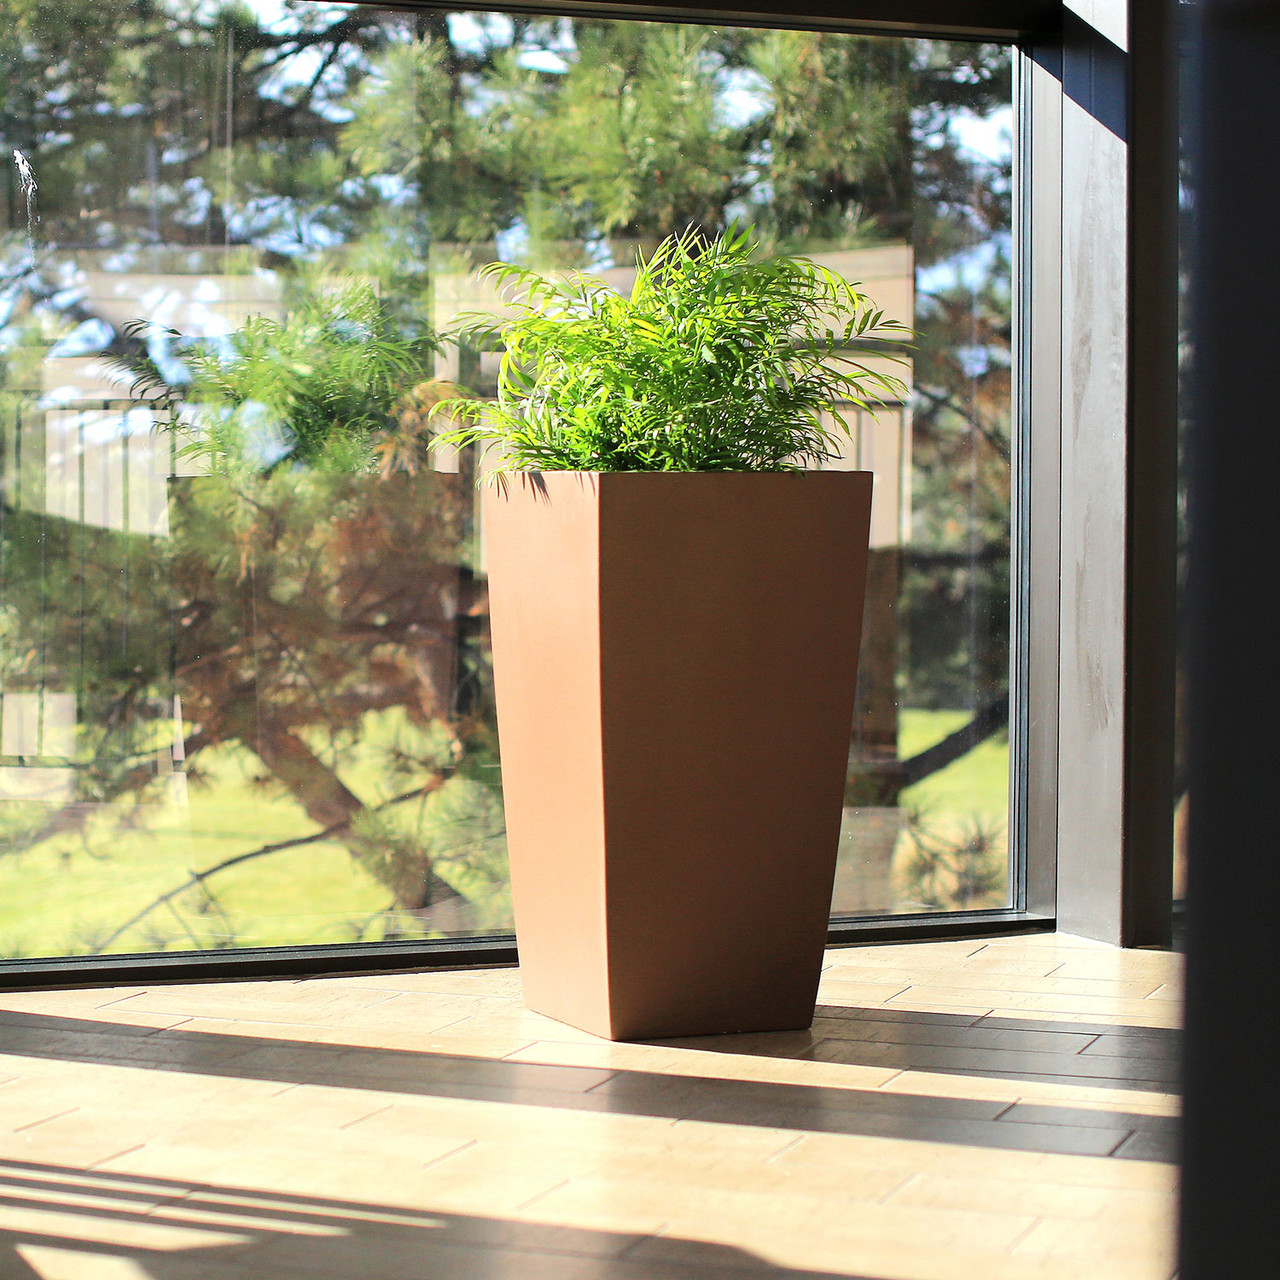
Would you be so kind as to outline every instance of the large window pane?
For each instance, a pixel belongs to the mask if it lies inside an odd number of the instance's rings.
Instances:
[[[435,347],[435,335],[461,312],[498,305],[474,270],[493,259],[598,271],[625,288],[637,258],[672,231],[751,225],[764,251],[807,252],[866,288],[889,313],[918,327],[907,402],[849,415],[851,438],[837,464],[877,473],[870,600],[834,912],[847,915],[1007,904],[1011,93],[1006,49],[915,40],[485,14],[412,14],[316,3],[0,3],[0,142],[6,161],[0,304],[0,958],[479,934],[509,931],[499,760],[488,668],[483,548],[476,536],[473,457],[425,459],[429,412],[444,376],[486,394],[497,352]]]

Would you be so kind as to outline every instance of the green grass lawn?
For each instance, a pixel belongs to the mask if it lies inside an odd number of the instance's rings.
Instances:
[[[902,796],[902,805],[916,807],[925,813],[980,818],[985,821],[1007,823],[1009,788],[1009,746],[1007,737],[990,738],[960,759],[905,791]],[[964,725],[971,718],[967,711],[905,709],[900,714],[899,757],[908,759],[940,741]]]
[[[52,837],[31,848],[0,857],[0,957],[82,954],[100,949],[113,932],[162,894],[185,884],[193,870],[207,870],[226,858],[313,832],[314,826],[293,799],[261,781],[256,759],[241,748],[220,747],[200,753],[200,780],[187,785],[184,800],[175,781],[157,780],[146,803],[104,805],[77,831]],[[351,941],[360,936],[380,937],[389,892],[361,868],[339,842],[327,840],[257,858],[211,878],[207,893],[193,886],[109,943],[108,952]],[[903,806],[917,810],[931,830],[961,831],[974,820],[1002,829],[1007,820],[1008,743],[993,739],[903,794]],[[366,727],[361,742],[348,747],[344,778],[368,804],[380,803],[414,784],[382,767],[382,749],[406,728],[394,715],[379,712]],[[940,740],[967,720],[965,711],[902,711],[899,753],[906,759]],[[442,824],[467,821],[467,796],[459,791],[452,812],[442,800]]]
[[[893,854],[896,910],[997,907],[1008,903],[1009,745],[1004,735],[985,741],[958,760],[903,792],[899,802],[910,818]],[[905,760],[940,741],[968,721],[969,712],[910,709],[900,713],[899,754]]]
[[[246,774],[232,752],[217,756],[210,751],[200,757],[208,782],[187,787],[185,804],[159,785],[152,789],[151,803],[105,805],[91,816],[81,832],[58,836],[0,860],[0,955],[75,954],[98,950],[109,934],[161,894],[184,883],[193,870],[204,870],[233,855],[309,833],[314,827],[293,800],[262,787]],[[352,917],[371,915],[386,905],[387,892],[354,863],[345,848],[336,842],[319,842],[252,861],[218,875],[209,882],[210,896],[194,888],[129,931],[107,949],[124,951],[321,941],[350,941]]]
[[[393,920],[385,915],[391,896],[337,840],[318,841],[250,860],[209,877],[206,888],[194,884],[113,939],[112,934],[163,894],[187,884],[193,871],[205,872],[229,858],[313,833],[317,828],[294,799],[277,786],[264,783],[256,757],[238,746],[207,747],[198,757],[198,775],[189,781],[179,774],[156,778],[140,798],[92,807],[84,825],[24,849],[14,832],[0,848],[0,957],[335,942],[382,937]],[[421,784],[424,779],[387,766],[388,752],[417,734],[416,746],[429,757],[431,748],[397,711],[370,713],[358,740],[339,746],[342,778],[368,806],[380,804]],[[424,829],[448,855],[454,842],[468,849],[478,813],[483,834],[492,824],[483,787],[456,779],[432,797],[386,811],[393,824],[417,823],[429,809]],[[465,891],[476,891],[481,908],[501,920],[505,905],[465,860],[456,859],[440,869]],[[489,840],[481,855],[501,858],[500,841]]]

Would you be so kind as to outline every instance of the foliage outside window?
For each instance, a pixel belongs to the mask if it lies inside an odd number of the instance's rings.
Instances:
[[[671,233],[747,227],[763,249],[857,262],[900,245],[914,289],[912,402],[885,417],[899,424],[902,520],[873,568],[886,628],[865,687],[851,761],[845,867],[860,911],[1002,905],[1006,899],[1010,317],[1010,58],[1003,48],[921,40],[490,14],[403,13],[285,0],[281,5],[0,0],[0,148],[8,166],[0,278],[0,958],[483,933],[508,929],[498,754],[488,689],[483,566],[473,524],[471,455],[453,473],[424,472],[422,452],[440,377],[491,393],[495,355],[476,346],[436,355],[438,329],[480,303],[473,271],[488,262],[621,273]],[[214,467],[189,409],[219,379],[238,466]],[[371,334],[388,360],[386,393],[357,406],[335,390],[359,378]],[[876,830],[881,881],[866,889]],[[344,319],[342,295],[371,311]]]

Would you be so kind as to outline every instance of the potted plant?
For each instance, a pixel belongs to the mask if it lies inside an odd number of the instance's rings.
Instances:
[[[812,1022],[835,868],[863,607],[871,494],[870,473],[802,469],[827,459],[843,422],[834,405],[870,407],[876,393],[903,394],[900,382],[858,363],[848,351],[908,336],[847,282],[806,258],[756,259],[749,235],[735,229],[705,244],[692,233],[666,240],[640,268],[628,299],[586,275],[554,280],[502,263],[485,269],[511,296],[515,316],[505,324],[471,322],[467,342],[499,336],[505,345],[496,404],[453,401],[447,443],[495,446],[500,458],[483,500],[499,734],[515,919],[526,1002],[533,1009],[615,1040],[798,1028]]]

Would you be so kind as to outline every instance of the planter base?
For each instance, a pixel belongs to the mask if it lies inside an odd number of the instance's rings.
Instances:
[[[769,474],[548,473],[516,476],[487,493],[485,506],[495,670],[514,909],[526,1002],[538,1011],[613,1040],[797,1029],[811,1024],[826,935],[841,818],[865,584],[871,477],[865,472]]]

